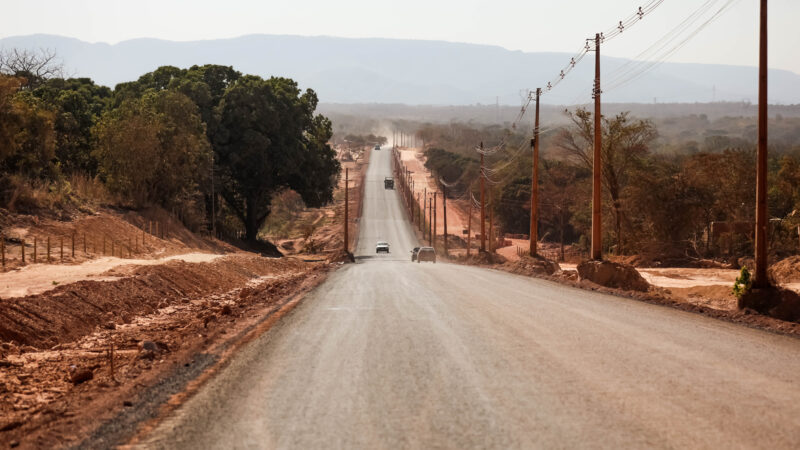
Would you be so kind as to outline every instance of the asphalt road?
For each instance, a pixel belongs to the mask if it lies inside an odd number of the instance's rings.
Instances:
[[[232,363],[154,432],[145,446],[160,448],[792,448],[800,443],[800,341],[679,311],[490,270],[439,263],[411,263],[407,253],[415,243],[394,191],[383,190],[383,176],[389,174],[389,150],[373,152],[358,250],[359,262],[336,272],[280,324],[242,350]],[[375,256],[374,243],[383,238],[392,244],[392,254]]]

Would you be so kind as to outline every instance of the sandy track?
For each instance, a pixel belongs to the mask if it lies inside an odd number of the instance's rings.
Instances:
[[[42,293],[52,289],[59,285],[85,280],[105,281],[118,279],[126,275],[127,271],[121,269],[136,266],[155,265],[162,264],[172,261],[183,261],[191,263],[210,262],[224,255],[201,253],[187,253],[155,259],[125,259],[114,257],[103,257],[77,265],[32,264],[18,270],[4,273],[0,273],[0,298],[11,298]]]

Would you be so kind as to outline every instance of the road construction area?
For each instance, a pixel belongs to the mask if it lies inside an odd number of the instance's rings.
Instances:
[[[384,189],[383,178],[391,175],[389,148],[374,152],[369,165],[355,264],[346,265],[306,296],[300,305],[269,330],[240,349],[216,375],[151,428],[137,436],[133,443],[148,448],[771,448],[796,448],[800,435],[797,418],[800,413],[800,341],[794,338],[757,330],[674,309],[495,270],[445,263],[410,262],[410,250],[418,244],[395,190]],[[376,241],[390,242],[390,254],[375,254]]]

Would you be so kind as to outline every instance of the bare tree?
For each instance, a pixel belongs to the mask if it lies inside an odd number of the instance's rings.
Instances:
[[[11,75],[24,78],[27,80],[26,88],[34,89],[48,79],[63,77],[64,71],[63,64],[59,62],[54,51],[43,49],[36,51],[32,51],[25,49],[12,48],[14,49],[0,50],[0,74]]]

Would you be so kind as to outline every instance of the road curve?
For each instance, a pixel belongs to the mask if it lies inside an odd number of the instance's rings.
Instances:
[[[396,192],[383,190],[383,177],[390,174],[388,149],[372,152],[358,250],[359,262],[336,272],[275,328],[243,348],[225,369],[166,420],[147,439],[143,446],[155,448],[670,448],[792,448],[800,441],[800,341],[666,308],[490,270],[439,263],[410,263],[407,253],[416,241],[404,217]],[[374,241],[387,239],[393,247],[391,255],[374,255]]]

